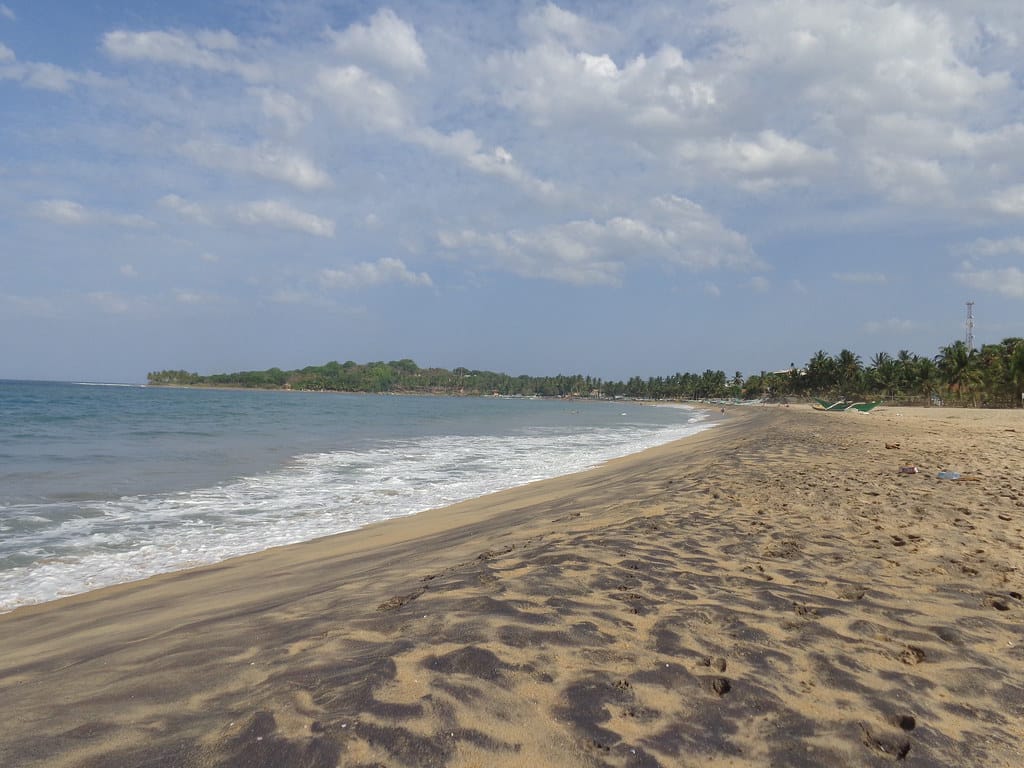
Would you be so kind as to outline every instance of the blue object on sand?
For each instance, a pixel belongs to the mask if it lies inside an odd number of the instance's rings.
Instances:
[[[960,473],[951,471],[940,471],[937,476],[940,479],[956,480],[960,478]]]

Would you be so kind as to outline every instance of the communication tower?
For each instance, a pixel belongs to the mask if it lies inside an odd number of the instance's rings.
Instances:
[[[969,301],[965,303],[967,308],[966,321],[965,343],[969,353],[974,350],[974,318],[973,311],[974,301]]]

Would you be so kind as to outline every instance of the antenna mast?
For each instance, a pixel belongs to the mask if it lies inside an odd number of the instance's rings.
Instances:
[[[974,350],[974,318],[973,311],[974,301],[969,301],[965,303],[967,308],[966,321],[965,343],[969,353]]]

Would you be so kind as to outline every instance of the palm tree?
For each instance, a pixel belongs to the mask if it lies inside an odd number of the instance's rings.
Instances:
[[[880,387],[888,397],[893,397],[899,384],[899,364],[887,352],[880,352],[873,356],[871,361],[872,377],[876,386]]]
[[[974,351],[969,349],[964,341],[958,340],[952,344],[942,347],[935,359],[941,377],[950,392],[955,392],[958,401],[962,400],[963,393],[971,389],[976,380],[974,368]]]
[[[913,368],[919,358],[916,354],[912,354],[909,350],[904,349],[899,351],[896,357],[896,362],[898,369],[899,387],[903,390],[909,390],[913,377]]]
[[[1013,407],[1024,407],[1024,339],[1016,339],[1012,347],[1012,351],[1007,366],[1007,373],[1012,385],[1013,397]],[[1011,340],[1004,340],[1004,344]]]
[[[916,359],[916,363],[913,368],[913,385],[918,392],[925,398],[926,404],[930,406],[932,402],[932,398],[936,390],[936,386],[939,378],[938,369],[935,363],[932,359],[925,357],[920,357]]]
[[[835,367],[833,359],[822,350],[818,350],[809,360],[806,367],[806,378],[808,390],[818,394],[824,394],[835,385]]]
[[[835,366],[842,395],[846,397],[857,392],[861,386],[862,362],[860,356],[849,350],[843,349],[835,359]]]

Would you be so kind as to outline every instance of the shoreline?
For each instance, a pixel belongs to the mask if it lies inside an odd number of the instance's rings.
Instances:
[[[528,472],[495,476],[469,484],[464,478],[460,490],[452,492],[441,482],[437,486],[441,491],[418,495],[415,501],[393,508],[382,504],[377,510],[347,517],[332,525],[302,526],[301,508],[288,509],[297,516],[288,523],[280,522],[278,528],[287,527],[286,534],[271,535],[262,540],[259,535],[250,536],[246,546],[219,546],[216,539],[194,542],[195,546],[187,549],[151,541],[148,554],[138,547],[123,550],[120,570],[115,570],[110,562],[97,562],[98,556],[91,553],[80,568],[61,566],[61,557],[53,556],[54,566],[36,563],[0,573],[0,587],[9,586],[10,592],[0,596],[0,615],[34,605],[41,605],[113,586],[138,583],[149,578],[211,566],[239,557],[259,554],[278,547],[304,543],[335,535],[353,532],[385,520],[404,521],[421,514],[449,506],[457,500],[466,501],[485,498],[497,491],[566,476],[596,468],[609,460],[607,456],[622,451],[642,452],[645,448],[626,443],[602,448],[603,455],[580,454],[587,458],[567,462],[535,464]],[[712,428],[721,420],[720,414],[691,406],[676,405],[690,414],[677,425],[664,424],[665,435],[654,429],[642,442],[651,443],[660,440],[664,444],[676,441],[680,433],[698,433]],[[549,451],[565,453],[558,443],[552,442]],[[35,589],[33,584],[50,585],[50,589]],[[435,488],[434,483],[421,483],[422,488]],[[278,521],[289,520],[282,514]],[[124,581],[114,581],[119,575]]]
[[[1024,462],[1011,430],[1024,433],[1024,413],[1011,419],[938,409],[912,414],[884,408],[866,417],[793,408],[736,409],[716,428],[591,469],[354,531],[0,614],[0,762],[26,766],[207,765],[636,765],[886,764],[901,753],[907,765],[1020,765],[1024,687],[1018,673],[1024,660],[1020,469]],[[978,482],[948,483],[934,477],[944,467],[980,478]],[[898,465],[913,461],[920,475],[899,475]]]

